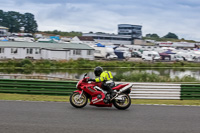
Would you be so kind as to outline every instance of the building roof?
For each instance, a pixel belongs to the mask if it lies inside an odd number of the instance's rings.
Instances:
[[[9,29],[6,27],[0,26],[0,29]]]
[[[141,25],[137,25],[127,24],[118,24],[118,27],[143,27]]]
[[[97,37],[101,36],[102,37],[106,37],[119,38],[131,38],[131,35],[121,35],[115,34],[101,33],[83,33],[83,36],[86,37],[90,36],[93,37]]]
[[[89,36],[77,36],[80,40],[81,41],[94,41],[93,37]]]
[[[6,42],[1,42],[0,40],[0,47],[6,47],[21,48],[38,48],[53,49],[77,49],[88,50],[92,50],[94,49],[85,44],[73,43],[46,43],[30,42],[8,42],[10,41]]]

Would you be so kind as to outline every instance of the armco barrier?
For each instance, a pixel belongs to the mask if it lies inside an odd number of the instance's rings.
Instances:
[[[133,83],[132,91],[131,92],[130,97],[134,99],[180,99],[180,90],[181,92],[180,84],[175,84],[159,83]]]
[[[182,84],[181,87],[181,99],[186,100],[186,99],[189,100],[195,100],[200,99],[200,84]]]
[[[200,84],[178,84],[158,83],[138,83],[134,82],[133,85],[130,95],[131,99],[183,99],[181,100],[190,99],[200,99]],[[54,95],[70,95],[76,88],[77,81],[60,81],[40,80],[30,80],[4,79],[0,79],[0,93],[14,93],[23,94]]]
[[[0,93],[10,93],[27,94],[34,94],[51,95],[70,95],[72,91],[74,91],[76,87],[75,88],[77,81],[57,81],[39,80],[25,80],[7,79],[0,79]]]

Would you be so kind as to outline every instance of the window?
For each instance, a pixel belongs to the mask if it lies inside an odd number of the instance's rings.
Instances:
[[[75,55],[81,55],[81,50],[74,50],[73,53]]]
[[[87,50],[87,55],[92,55],[92,50]]]
[[[4,53],[4,48],[0,48],[0,53]]]
[[[11,48],[11,53],[13,54],[17,54],[18,50],[17,48]]]
[[[28,48],[27,50],[27,54],[33,54],[33,49],[32,48]]]
[[[35,54],[41,54],[41,49],[35,49]]]

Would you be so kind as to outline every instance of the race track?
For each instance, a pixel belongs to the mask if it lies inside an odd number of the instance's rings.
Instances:
[[[129,109],[124,111],[118,110],[114,107],[110,108],[103,108],[95,107],[87,105],[86,107],[81,109],[77,109],[73,107],[68,103],[54,102],[36,102],[14,101],[0,101],[0,133],[91,133],[131,133],[200,133],[200,107],[184,106],[166,106],[144,105],[131,105]]]

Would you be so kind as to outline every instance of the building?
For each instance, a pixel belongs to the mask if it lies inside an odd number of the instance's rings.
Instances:
[[[84,33],[83,36],[93,37],[94,40],[99,43],[106,44],[107,42],[107,44],[124,45],[130,45],[134,44],[134,40],[137,39],[141,39],[142,37],[142,30],[141,32],[142,26],[138,25],[123,24],[119,24],[118,27],[118,32],[117,36],[116,34],[97,33]]]
[[[0,37],[6,37],[8,34],[8,28],[1,26],[0,27]]]
[[[94,41],[93,37],[89,36],[74,36],[76,37],[72,38],[71,42],[78,43],[82,43],[90,45],[91,44],[95,44],[95,39]]]
[[[167,47],[180,48],[195,48],[196,43],[181,42],[157,42],[157,44],[161,47]]]
[[[40,59],[59,60],[68,60],[72,59],[75,60],[79,58],[82,58],[90,60],[94,60],[94,49],[85,44],[67,43],[49,43],[23,42],[0,42],[0,59],[23,59],[27,58],[36,59]]]
[[[105,44],[105,45],[108,44],[123,45],[131,45],[132,39],[131,41],[131,37],[130,35],[126,36],[128,35],[119,35],[111,34],[95,33],[83,33],[83,36],[91,37],[93,38],[95,42]]]
[[[132,38],[132,40],[137,39],[142,39],[142,30],[141,32],[142,26],[141,25],[137,25],[123,24],[119,24],[118,27],[118,35],[130,35]]]

